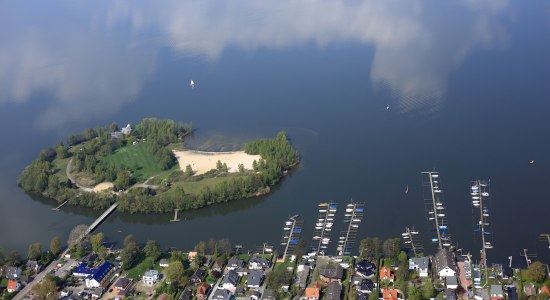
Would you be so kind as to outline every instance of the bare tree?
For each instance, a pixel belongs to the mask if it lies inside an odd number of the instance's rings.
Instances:
[[[88,226],[84,224],[79,224],[72,229],[69,235],[68,243],[69,247],[73,247],[74,246],[79,242],[81,241],[84,236],[84,235],[88,229]]]

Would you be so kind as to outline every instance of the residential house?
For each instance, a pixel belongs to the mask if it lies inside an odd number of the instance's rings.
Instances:
[[[231,270],[224,276],[223,281],[222,287],[225,289],[232,290],[234,290],[238,284],[240,277],[234,270]]]
[[[254,289],[258,289],[261,285],[264,279],[264,272],[261,270],[252,270],[249,274],[246,279],[246,284],[248,288]]]
[[[371,293],[375,288],[375,283],[372,281],[368,279],[363,279],[359,285],[357,285],[357,291],[360,293]]]
[[[165,258],[161,259],[159,262],[159,266],[163,268],[165,268],[169,266],[169,260]]]
[[[394,280],[394,273],[392,269],[386,266],[383,266],[380,270],[380,280],[386,280],[390,282],[393,282]]]
[[[446,289],[445,292],[445,300],[457,300],[457,296],[455,290],[453,289]]]
[[[232,299],[232,295],[231,292],[225,289],[217,289],[214,293],[212,297],[212,299],[217,300],[230,300]]]
[[[196,283],[201,283],[206,274],[206,271],[203,269],[197,269],[191,277],[191,279],[190,277],[191,282]]]
[[[409,270],[417,270],[420,277],[428,277],[429,263],[429,258],[427,257],[414,257],[409,259]]]
[[[456,276],[457,271],[452,254],[446,249],[442,249],[437,252],[434,258],[435,268],[437,273],[440,278],[443,278],[451,276]]]
[[[238,256],[234,256],[228,260],[227,269],[229,270],[233,270],[244,267],[244,263]]]
[[[16,267],[10,266],[5,269],[5,277],[10,280],[17,280],[21,277],[22,271],[19,267]]]
[[[457,277],[453,276],[447,276],[446,278],[445,276],[445,281],[447,289],[453,289],[453,290],[457,288],[458,286],[458,281]]]
[[[222,259],[217,259],[213,264],[211,269],[212,271],[216,271],[221,273],[225,265],[225,261]]]
[[[114,283],[113,290],[117,292],[126,291],[127,291],[130,286],[131,286],[132,280],[124,277],[120,278]]]
[[[367,260],[363,260],[355,264],[355,266],[356,274],[363,277],[370,277],[374,275],[375,274],[376,266],[371,262]]]
[[[34,260],[31,260],[26,263],[26,269],[29,270],[34,271],[32,272],[36,273],[40,272],[41,268],[41,266],[38,262]]]
[[[127,126],[121,129],[121,132],[125,135],[129,135],[130,133],[131,135],[132,129],[130,125],[131,124],[127,124]]]
[[[333,281],[329,283],[327,288],[326,290],[326,294],[324,299],[329,300],[340,300],[341,298],[340,296],[342,291],[342,287],[339,281]]]
[[[198,254],[196,251],[190,251],[188,254],[188,260],[191,262],[193,262],[195,258]]]
[[[196,298],[200,300],[203,300],[207,298],[208,290],[209,292],[210,286],[206,283],[202,283],[197,287],[196,294]]]
[[[95,288],[91,289],[90,294],[92,299],[99,299],[103,294],[105,290],[104,288],[98,287],[100,288]]]
[[[19,291],[20,287],[20,283],[14,280],[8,280],[7,286],[7,290],[10,294],[11,293]]]
[[[384,289],[382,292],[382,298],[385,300],[397,300],[399,299],[397,290],[395,289]]]
[[[492,300],[499,299],[503,299],[504,295],[504,292],[501,285],[491,285],[490,288],[490,296]]]
[[[242,277],[242,276],[246,276],[248,273],[248,269],[243,267],[244,268],[238,268],[234,270],[238,275]]]
[[[87,277],[86,276],[85,283],[87,288],[94,288],[105,287],[109,280],[109,276],[115,267],[109,262],[104,262],[99,268],[95,269],[93,273]]]
[[[295,285],[302,289],[306,288],[307,284],[307,280],[309,273],[310,269],[310,265],[306,265],[300,264],[297,268],[296,276],[295,281]]]
[[[179,300],[192,300],[193,296],[193,291],[189,288],[185,288],[178,299]]]
[[[249,260],[248,267],[249,269],[254,270],[264,270],[270,267],[271,265],[271,261],[265,258],[258,256],[254,256]]]
[[[149,270],[145,272],[142,278],[142,281],[147,285],[151,286],[155,284],[159,279],[159,272],[156,270]]]
[[[319,300],[320,298],[320,286],[316,284],[314,286],[306,288],[305,295],[305,299],[310,300]]]
[[[336,281],[340,282],[343,276],[343,268],[338,264],[329,264],[320,270],[320,277],[322,281],[329,282]]]

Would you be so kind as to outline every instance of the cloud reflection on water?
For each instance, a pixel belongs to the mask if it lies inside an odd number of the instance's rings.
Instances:
[[[18,7],[24,14],[16,19],[12,17],[0,23],[5,29],[0,32],[0,38],[11,41],[0,48],[0,103],[11,101],[26,102],[33,93],[44,92],[50,93],[53,99],[38,118],[37,123],[43,127],[56,127],[96,117],[108,112],[115,112],[138,95],[142,87],[155,70],[155,58],[161,48],[167,46],[182,54],[202,57],[211,62],[217,61],[229,46],[246,51],[295,47],[313,43],[321,47],[352,42],[373,46],[375,50],[370,76],[373,84],[389,90],[399,99],[398,108],[402,113],[414,111],[433,112],[440,109],[450,73],[458,67],[473,50],[502,43],[507,37],[502,17],[508,9],[508,0],[477,1],[469,0],[441,3],[418,1],[252,1],[202,1],[171,1],[155,2],[115,1],[95,2],[88,8],[77,7],[74,3],[61,1],[61,15],[78,14],[82,19],[63,22],[55,19],[54,26],[49,26],[50,18],[59,18],[54,14],[37,23],[25,21],[26,10]],[[161,39],[145,39],[143,34],[153,32]],[[8,14],[8,8],[0,16]]]

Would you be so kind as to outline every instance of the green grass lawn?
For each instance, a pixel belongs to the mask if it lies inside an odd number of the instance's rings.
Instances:
[[[132,279],[136,281],[140,279],[143,274],[149,269],[153,269],[154,265],[153,259],[149,257],[147,257],[138,264],[129,270],[128,271],[127,277]]]
[[[105,157],[101,160],[109,163],[113,163],[118,166],[123,166],[132,170],[134,170],[134,174],[138,179],[140,181],[145,181],[146,179],[163,171],[158,165],[154,156],[147,151],[147,146],[145,142],[143,142],[136,145],[130,145],[117,149],[115,153]]]
[[[53,164],[55,168],[55,174],[59,179],[59,180],[64,182],[68,180],[67,176],[66,175],[66,169],[70,158],[67,158],[63,159],[55,159],[53,162]]]

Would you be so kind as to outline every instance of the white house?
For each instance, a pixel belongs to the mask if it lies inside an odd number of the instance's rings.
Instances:
[[[159,279],[159,272],[156,270],[150,270],[146,271],[142,278],[143,282],[147,285],[151,286],[155,284]]]
[[[452,277],[456,277],[457,272],[456,265],[453,258],[451,253],[447,249],[443,249],[438,251],[434,258],[435,268],[437,273],[440,278]]]
[[[121,129],[121,131],[124,135],[128,135],[132,132],[132,128],[131,128],[130,124],[127,124],[127,126]]]
[[[98,288],[102,286],[109,278],[108,278],[112,271],[114,267],[111,263],[107,262],[104,262],[99,268],[95,269],[93,269],[93,273],[92,274],[87,276],[85,280],[85,284],[87,288]]]
[[[427,257],[415,257],[409,259],[409,270],[417,270],[419,274],[420,277],[428,277],[429,263],[429,258]]]

